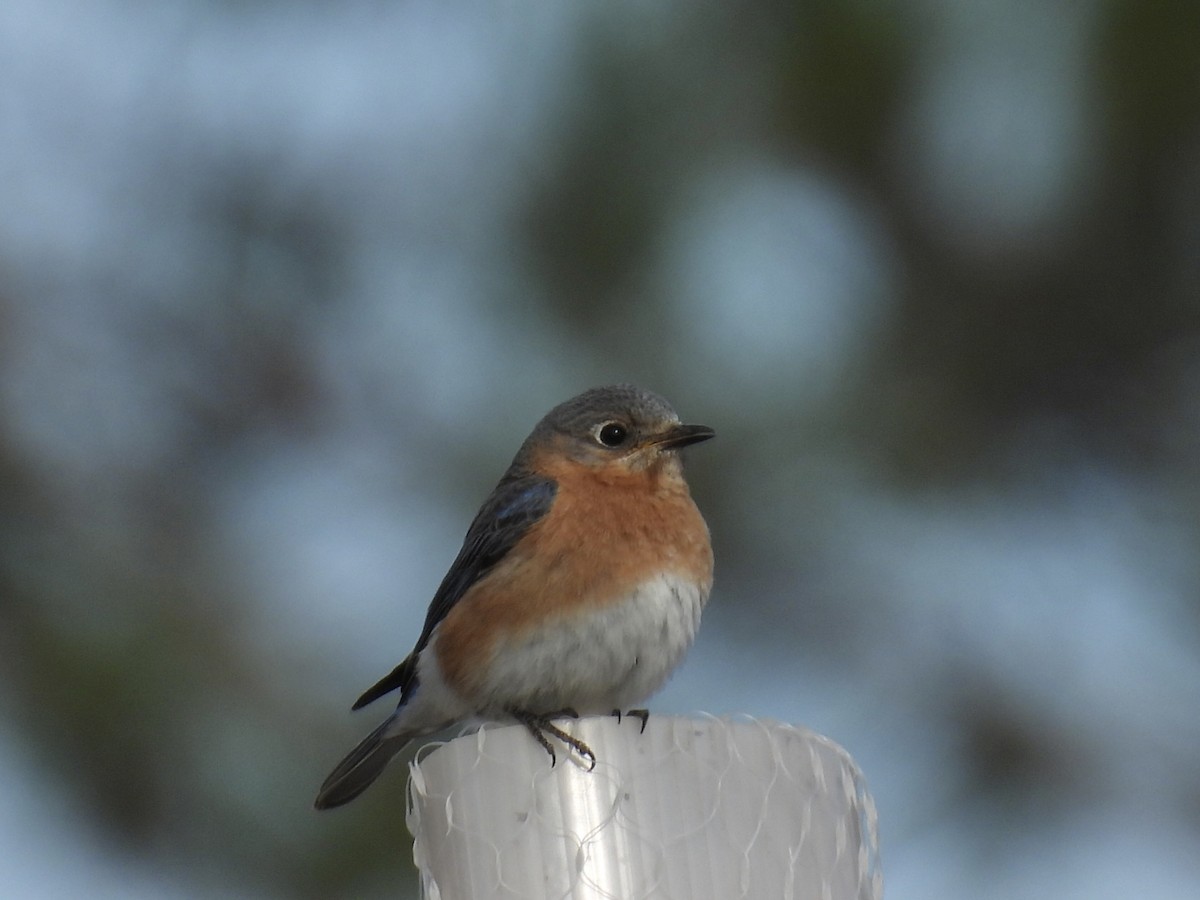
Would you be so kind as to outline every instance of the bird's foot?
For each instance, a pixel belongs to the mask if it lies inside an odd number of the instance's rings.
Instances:
[[[547,735],[554,737],[576,751],[582,757],[590,761],[588,771],[594,770],[597,762],[596,755],[586,743],[553,724],[551,719],[566,716],[577,719],[578,713],[570,709],[550,714],[538,714],[523,710],[510,710],[510,712],[519,723],[523,724],[550,756],[552,767],[556,765],[556,755]]]
[[[626,711],[624,715],[641,720],[641,727],[639,733],[644,733],[649,715],[648,709],[633,709]],[[619,725],[622,719],[622,713],[620,709],[613,709],[610,715],[616,717]]]

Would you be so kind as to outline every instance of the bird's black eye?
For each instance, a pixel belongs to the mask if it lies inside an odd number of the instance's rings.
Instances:
[[[628,432],[625,426],[617,422],[609,422],[601,426],[597,433],[597,438],[601,444],[607,447],[614,448],[619,446],[624,443],[628,436]]]

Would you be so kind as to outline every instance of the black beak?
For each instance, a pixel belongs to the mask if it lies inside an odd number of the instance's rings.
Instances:
[[[676,449],[708,440],[715,436],[715,431],[710,427],[703,425],[694,425],[680,424],[669,429],[653,442],[660,447],[666,449]]]

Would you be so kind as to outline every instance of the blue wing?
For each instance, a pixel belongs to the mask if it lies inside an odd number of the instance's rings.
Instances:
[[[422,632],[413,650],[399,666],[365,692],[352,707],[356,710],[399,687],[402,692],[401,704],[415,686],[417,656],[427,644],[434,629],[464,594],[514,547],[529,528],[546,515],[553,503],[557,488],[553,480],[527,474],[506,476],[474,518],[458,554],[431,601]]]

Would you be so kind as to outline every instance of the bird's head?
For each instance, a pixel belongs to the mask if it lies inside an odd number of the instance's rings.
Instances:
[[[673,408],[658,394],[626,384],[591,389],[555,407],[539,423],[522,449],[522,454],[532,459],[553,455],[600,472],[621,473],[639,473],[665,465],[678,472],[680,448],[711,439],[716,433],[708,426],[682,423]]]

